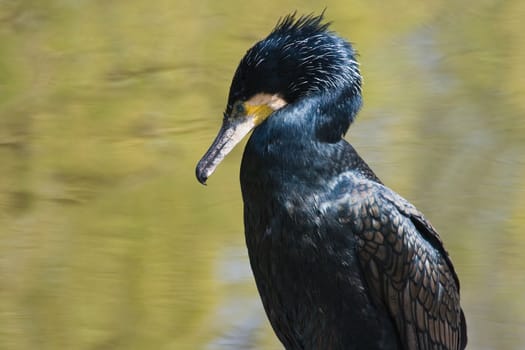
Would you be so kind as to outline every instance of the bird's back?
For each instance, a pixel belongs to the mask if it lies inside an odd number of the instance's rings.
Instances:
[[[398,294],[383,292],[392,286],[387,264],[403,264],[407,268],[419,258],[431,268],[441,266],[447,279],[439,291],[446,292],[445,287],[453,289],[447,303],[456,302],[459,309],[459,296],[455,280],[455,273],[444,250],[434,246],[417,230],[402,223],[410,221],[395,207],[395,201],[406,202],[383,185],[368,166],[346,141],[322,146],[313,141],[309,144],[281,140],[270,148],[258,149],[265,132],[264,127],[254,133],[246,148],[241,169],[241,183],[244,201],[245,233],[252,268],[264,306],[275,331],[287,349],[459,349],[459,347],[440,347],[430,339],[430,329],[423,329],[429,336],[428,344],[419,347],[417,335],[404,333],[411,321],[416,324],[418,312],[436,311],[439,318],[439,303],[418,311],[412,316],[410,306],[392,306],[384,297],[410,298],[403,294],[403,288],[408,288],[410,278],[415,279],[412,289],[419,291],[425,287],[424,275],[416,277],[403,270],[404,276],[392,274],[402,279],[395,286],[402,289]],[[452,321],[459,340],[461,323],[458,313]],[[393,240],[400,226],[407,230],[404,236]],[[399,244],[401,259],[395,260],[394,247]],[[313,159],[323,159],[307,164],[300,159]],[[290,154],[292,158],[283,161],[282,152]],[[421,327],[429,327],[423,319]],[[264,145],[273,144],[266,139]],[[379,275],[387,277],[376,280]]]

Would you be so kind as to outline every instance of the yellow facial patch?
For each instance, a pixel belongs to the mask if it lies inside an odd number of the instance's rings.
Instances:
[[[246,115],[253,116],[253,120],[255,125],[256,126],[262,123],[270,114],[274,112],[274,110],[270,107],[266,105],[253,105],[245,104]]]
[[[276,94],[259,93],[255,95],[245,102],[244,104],[246,115],[250,115],[255,119],[253,119],[255,126],[260,124],[271,114],[275,111],[285,106],[287,103],[283,98]]]

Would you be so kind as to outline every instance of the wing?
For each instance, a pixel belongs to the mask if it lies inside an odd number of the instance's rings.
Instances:
[[[464,349],[467,341],[465,320],[460,305],[459,282],[453,266],[437,232],[415,207],[387,188],[379,184],[364,181],[352,189],[350,205],[346,214],[339,213],[340,222],[350,226],[357,239],[357,254],[372,297],[376,304],[387,311],[396,325],[401,341],[406,349]]]

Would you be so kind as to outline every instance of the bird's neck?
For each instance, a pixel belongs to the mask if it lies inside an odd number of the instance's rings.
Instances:
[[[255,129],[246,146],[241,167],[241,182],[250,183],[255,179],[265,185],[269,191],[273,186],[293,186],[298,183],[308,183],[314,188],[316,183],[323,183],[329,178],[345,171],[349,165],[344,160],[344,154],[342,150],[347,144],[342,138],[343,131],[339,132],[339,137],[337,141],[333,138],[330,142],[326,141],[326,135],[319,136],[319,130],[326,125],[327,119],[319,121],[323,116],[319,115],[320,108],[318,103],[305,102],[295,106],[291,105],[273,115],[264,123]]]
[[[316,136],[320,141],[327,142],[338,142],[346,133],[351,124],[354,120],[362,104],[362,99],[360,90],[360,86],[357,82],[341,88],[330,90],[318,97],[319,101],[315,114],[315,128]]]
[[[350,91],[339,91],[339,93],[330,93],[302,100],[295,104],[291,104],[275,113],[254,130],[246,146],[241,167],[241,183],[244,189],[257,187],[266,194],[282,191],[284,186],[288,192],[296,186],[300,188],[305,182],[309,184],[309,189],[321,188],[331,179],[348,170],[353,170],[379,182],[373,173],[350,145],[342,138],[353,120],[361,104],[360,94],[354,90]]]

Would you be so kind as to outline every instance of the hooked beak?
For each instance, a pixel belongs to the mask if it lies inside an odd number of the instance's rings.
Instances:
[[[247,116],[244,118],[239,118],[233,119],[225,118],[217,136],[208,150],[198,163],[196,169],[196,177],[201,184],[205,185],[208,178],[215,170],[218,165],[235,146],[256,126],[255,119],[253,116]]]
[[[206,153],[198,163],[196,169],[196,177],[201,184],[206,184],[207,179],[209,178],[219,164],[226,156],[249,132],[260,124],[275,111],[285,106],[287,103],[280,95],[275,94],[258,93],[245,102],[237,101],[232,116],[226,115],[220,130],[214,141]]]

